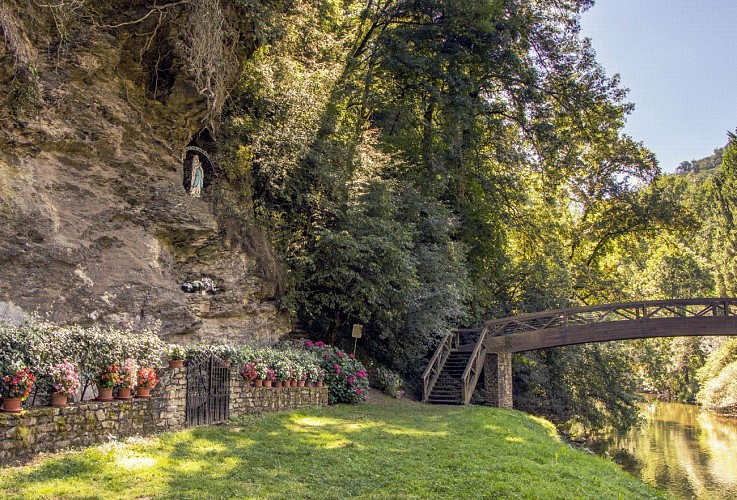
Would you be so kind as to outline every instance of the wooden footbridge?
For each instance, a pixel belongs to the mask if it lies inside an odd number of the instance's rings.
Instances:
[[[452,331],[442,340],[423,375],[423,402],[442,404],[468,404],[483,370],[485,381],[487,404],[512,408],[512,354],[518,352],[586,343],[643,338],[685,336],[737,336],[737,298],[697,298],[621,303],[554,310],[491,320],[484,323],[482,328]]]

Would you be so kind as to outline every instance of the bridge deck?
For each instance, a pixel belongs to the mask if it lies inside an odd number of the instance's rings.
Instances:
[[[737,335],[737,298],[695,298],[619,303],[545,311],[486,321],[483,328],[452,331],[443,339],[423,375],[423,400],[427,401],[436,382],[443,372],[444,364],[452,352],[471,352],[466,369],[459,381],[463,392],[463,401],[468,404],[487,356],[495,358],[504,354],[504,359],[511,361],[509,353],[587,343],[643,338],[685,336],[728,336]],[[461,335],[476,334],[476,339],[469,343],[461,342]]]

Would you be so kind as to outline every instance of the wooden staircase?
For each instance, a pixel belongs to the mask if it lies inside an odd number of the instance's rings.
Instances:
[[[454,331],[448,334],[439,345],[434,355],[423,374],[423,402],[434,404],[469,404],[485,362],[486,354],[486,349],[484,345],[487,329],[464,331],[464,344],[461,344],[461,331]],[[470,333],[478,336],[472,342],[468,342],[465,337]]]
[[[431,389],[427,399],[427,403],[438,404],[463,404],[462,381],[463,374],[470,358],[471,354],[470,350],[466,352],[460,351],[451,351],[437,380]]]

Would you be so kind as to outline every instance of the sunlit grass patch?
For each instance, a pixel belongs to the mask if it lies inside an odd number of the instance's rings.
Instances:
[[[25,498],[344,498],[476,498],[480,496],[534,498],[646,498],[654,494],[646,486],[618,470],[616,465],[569,448],[555,436],[551,438],[551,423],[516,412],[481,407],[463,408],[437,407],[382,399],[381,404],[319,408],[239,419],[230,426],[191,429],[150,439],[129,440],[43,460],[35,465],[0,471],[0,497]]]

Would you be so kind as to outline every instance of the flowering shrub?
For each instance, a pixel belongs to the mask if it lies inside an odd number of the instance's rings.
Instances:
[[[52,367],[50,378],[51,387],[52,391],[61,394],[69,395],[74,394],[80,389],[80,382],[74,366],[69,361],[65,360],[62,362]]]
[[[252,361],[248,362],[241,368],[240,373],[244,380],[249,383],[258,378],[258,373],[256,369],[256,361]]]
[[[86,387],[109,365],[122,359],[131,358],[144,366],[155,366],[160,363],[164,350],[164,343],[156,334],[158,326],[141,331],[130,325],[122,328],[103,328],[99,326],[84,328],[76,325],[60,326],[35,317],[20,325],[0,322],[0,369],[15,360],[19,360],[37,376],[37,387],[51,391],[53,387],[54,368],[65,361],[76,367],[80,382]]]
[[[366,399],[368,384],[367,372],[361,362],[337,348],[326,345],[321,342],[313,343],[307,340],[304,347],[309,351],[315,353],[321,361],[321,367],[324,372],[324,379],[329,388],[329,403],[334,404],[342,402],[349,403],[357,403]]]
[[[267,363],[259,358],[254,360],[254,369],[257,375],[256,379],[265,380],[268,375],[269,367]]]
[[[183,360],[187,358],[187,350],[183,346],[176,344],[170,344],[166,346],[166,355],[168,360]]]
[[[113,388],[120,384],[120,366],[116,363],[111,363],[103,368],[95,377],[94,380],[98,388]]]
[[[395,372],[381,365],[376,368],[372,378],[372,384],[383,392],[398,399],[403,396],[404,392],[401,388],[403,383],[401,377]]]
[[[137,378],[138,366],[134,359],[128,358],[120,366],[119,376],[117,385],[124,388],[134,388],[137,382]]]
[[[24,366],[21,362],[17,361],[11,363],[3,370],[2,377],[0,377],[0,394],[4,398],[20,398],[24,400],[28,397],[35,381],[35,377],[28,367]]]
[[[137,386],[141,388],[145,388],[152,389],[158,384],[158,380],[156,372],[153,368],[148,367],[144,367],[139,370],[137,376]]]

